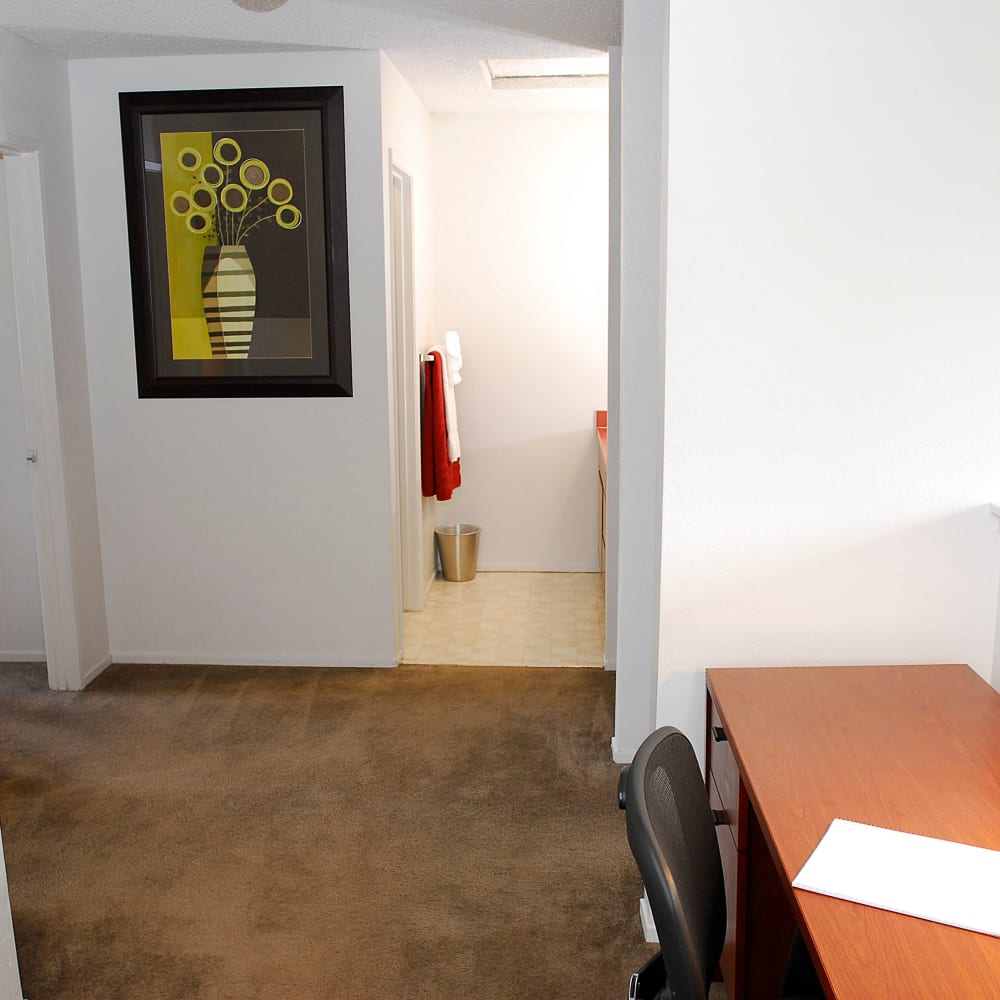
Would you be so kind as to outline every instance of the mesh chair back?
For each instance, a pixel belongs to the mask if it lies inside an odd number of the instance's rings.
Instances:
[[[725,936],[726,904],[720,855],[704,781],[693,748],[685,736],[678,730],[666,726],[649,736],[639,749],[623,781],[628,839],[645,886],[657,930],[668,983],[662,996],[676,1000],[702,1000],[707,996],[713,972],[718,962]]]

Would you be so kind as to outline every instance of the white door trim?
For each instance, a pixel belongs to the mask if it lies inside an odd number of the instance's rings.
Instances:
[[[420,437],[420,361],[416,344],[413,270],[413,210],[412,177],[394,160],[390,150],[390,186],[400,185],[400,217],[396,217],[396,199],[390,190],[391,230],[393,235],[392,264],[392,286],[394,296],[398,295],[399,308],[393,308],[396,402],[396,460],[399,504],[402,605],[405,611],[423,610],[426,593],[422,560],[423,547],[421,537],[422,514],[419,458]],[[396,247],[397,233],[401,244]]]
[[[0,839],[0,1000],[21,1000],[22,996],[9,898],[9,894],[3,852],[2,839]]]
[[[79,690],[83,688],[73,586],[70,535],[63,468],[62,442],[57,398],[45,244],[38,144],[27,138],[0,133],[0,152],[4,153],[15,311],[22,380],[28,450],[38,454],[30,476],[49,687],[56,690]]]

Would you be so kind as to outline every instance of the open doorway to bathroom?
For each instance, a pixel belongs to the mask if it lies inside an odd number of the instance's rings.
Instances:
[[[479,569],[475,581],[451,584],[438,576],[429,586],[423,611],[405,614],[403,662],[514,665],[602,666],[604,662],[604,579],[601,569],[601,497],[595,412],[607,409],[608,315],[608,116],[606,112],[507,112],[431,116],[434,331],[424,351],[452,328],[460,333],[463,358],[462,381],[455,389],[461,433],[463,483],[449,502],[423,501],[435,523],[468,523],[480,525]]]

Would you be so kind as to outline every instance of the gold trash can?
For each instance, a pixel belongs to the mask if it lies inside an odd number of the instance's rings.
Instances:
[[[480,526],[469,524],[450,524],[440,526],[435,529],[435,534],[442,572],[445,580],[451,582],[466,582],[475,579],[480,531]]]

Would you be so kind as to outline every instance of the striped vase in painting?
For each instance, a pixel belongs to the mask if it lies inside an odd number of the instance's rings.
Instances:
[[[246,359],[250,348],[256,308],[256,281],[253,265],[243,245],[216,245],[205,247],[202,268],[203,303],[213,358]]]

